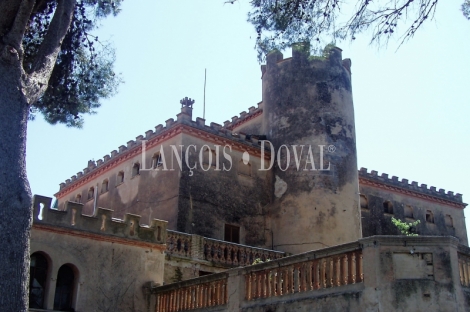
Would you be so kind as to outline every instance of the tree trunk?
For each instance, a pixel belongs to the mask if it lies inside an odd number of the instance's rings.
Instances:
[[[27,119],[29,112],[28,100],[23,93],[21,64],[17,60],[10,61],[1,56],[0,61],[0,310],[7,312],[28,311],[30,247],[29,242],[32,217],[32,201],[30,189],[26,174],[26,164],[25,160],[26,152]],[[3,54],[7,49],[0,44],[0,50]]]

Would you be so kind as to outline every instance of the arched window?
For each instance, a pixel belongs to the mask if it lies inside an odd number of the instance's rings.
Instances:
[[[88,193],[88,200],[92,199],[93,197],[94,199],[94,187],[90,187]]]
[[[362,194],[360,196],[360,207],[364,209],[368,209],[368,200],[366,196]]]
[[[426,222],[430,223],[434,223],[434,217],[432,211],[428,210],[426,212]]]
[[[211,148],[207,145],[203,145],[202,147],[203,153],[203,161],[202,166],[203,164],[203,171],[205,168],[205,171],[209,170],[211,166],[214,167],[216,166],[217,156],[214,150],[210,149]]]
[[[117,176],[117,180],[116,185],[122,184],[124,181],[124,172],[122,171],[120,171]]]
[[[107,179],[102,182],[101,193],[106,193],[108,190],[108,181]]]
[[[163,165],[162,160],[160,153],[155,153],[152,158],[152,162],[151,166],[154,170],[155,169],[159,167]]]
[[[405,217],[409,218],[413,218],[413,208],[409,205],[405,205],[404,209],[404,213]]]
[[[132,177],[134,177],[140,174],[140,165],[139,163],[135,163],[133,166],[132,171]]]
[[[82,198],[81,194],[77,194],[75,200],[77,203],[81,203],[81,196]]]
[[[37,252],[31,255],[30,266],[29,296],[29,308],[33,308],[42,309],[46,308],[44,304],[45,292],[47,279],[48,267],[48,263],[46,257],[40,253]]]
[[[390,201],[386,201],[383,203],[384,213],[390,214],[393,214],[393,205]]]
[[[453,227],[453,220],[451,216],[449,215],[445,215],[445,225],[448,227]]]
[[[73,268],[69,265],[65,264],[59,268],[57,276],[56,287],[54,299],[54,310],[61,311],[71,311],[72,309],[73,296],[75,283],[75,274]]]

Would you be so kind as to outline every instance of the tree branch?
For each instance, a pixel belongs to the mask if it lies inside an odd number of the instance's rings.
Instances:
[[[31,13],[36,1],[34,0],[22,0],[20,6],[16,15],[12,26],[5,39],[4,38],[4,43],[8,44],[12,46],[19,51],[21,50],[21,45],[23,38]]]
[[[62,42],[70,26],[73,15],[76,0],[59,0],[55,12],[48,30],[33,62],[26,85],[29,97],[31,100],[30,104],[32,104],[40,97],[47,87],[47,83],[49,79],[60,51]]]
[[[0,3],[0,37],[2,37],[6,35],[11,27],[12,24],[15,19],[17,13],[19,9],[20,3],[18,0],[1,0]]]
[[[61,44],[69,28],[72,18],[76,1],[74,0],[60,0],[57,7],[48,30],[34,60],[31,73],[39,74],[40,73],[44,74],[44,70],[48,71],[52,71],[51,62],[54,64],[56,60],[57,56],[60,51]]]

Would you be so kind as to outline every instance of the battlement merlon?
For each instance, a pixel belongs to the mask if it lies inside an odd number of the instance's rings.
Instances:
[[[259,102],[257,105],[258,107],[256,108],[252,106],[248,108],[248,112],[244,111],[239,114],[239,116],[236,116],[232,117],[232,121],[226,120],[223,127],[229,130],[232,130],[237,127],[248,121],[253,119],[259,116],[263,113],[263,102]]]
[[[352,63],[349,58],[342,60],[342,49],[332,45],[327,45],[324,50],[323,56],[316,56],[310,54],[310,44],[307,42],[301,42],[292,44],[292,57],[284,59],[283,54],[278,50],[274,50],[268,53],[266,57],[266,64],[261,66],[262,77],[264,75],[267,69],[275,65],[280,64],[287,61],[292,61],[301,63],[312,62],[327,62],[331,65],[340,65],[344,67],[351,76],[351,67]]]
[[[82,215],[83,204],[71,202],[67,202],[64,211],[60,211],[55,209],[51,209],[51,198],[37,195],[33,196],[33,225],[58,227],[78,231],[120,238],[154,244],[162,245],[166,244],[167,234],[167,221],[154,219],[149,226],[141,226],[139,223],[141,216],[130,214],[126,214],[123,220],[112,218],[113,210],[102,208],[98,208],[95,216]]]
[[[86,177],[90,175],[120,158],[141,148],[141,142],[144,140],[148,141],[147,145],[153,140],[159,140],[159,137],[163,137],[178,126],[184,125],[216,135],[225,139],[229,139],[235,143],[241,143],[248,148],[255,148],[259,149],[259,141],[255,137],[240,135],[232,132],[233,127],[227,127],[228,123],[224,123],[224,126],[213,122],[209,126],[205,125],[205,120],[201,118],[197,117],[195,121],[192,120],[192,116],[189,111],[194,100],[184,98],[182,105],[182,112],[177,115],[180,117],[175,120],[171,118],[166,121],[166,127],[160,124],[155,127],[155,131],[151,130],[146,131],[144,135],[137,136],[135,140],[128,141],[126,145],[122,145],[116,150],[111,151],[111,153],[96,161],[90,160],[85,168],[80,172],[60,184],[59,192],[57,194],[82,180]],[[243,122],[262,114],[262,103],[258,103],[258,108],[250,107],[248,113],[244,113],[243,119],[239,119],[237,123]],[[271,151],[265,150],[267,154]]]
[[[380,176],[377,171],[373,170],[369,173],[367,168],[360,168],[359,173],[359,178],[360,178],[388,185],[408,191],[421,194],[428,196],[434,197],[442,200],[451,202],[462,208],[466,208],[467,204],[463,203],[462,194],[459,193],[455,194],[451,190],[446,193],[444,189],[437,190],[436,187],[432,186],[429,189],[426,184],[417,185],[419,183],[413,180],[410,184],[408,179],[402,179],[400,182],[398,177],[394,176],[393,175],[390,179],[387,173],[382,173]]]

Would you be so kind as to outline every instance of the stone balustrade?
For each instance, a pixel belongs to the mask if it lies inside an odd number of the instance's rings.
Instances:
[[[199,309],[205,311],[249,311],[256,312],[272,310],[281,311],[311,311],[313,306],[317,310],[338,312],[347,310],[354,311],[376,311],[379,303],[382,311],[414,311],[424,306],[427,311],[469,311],[469,304],[467,299],[470,295],[470,247],[461,245],[455,237],[421,236],[416,237],[398,236],[372,236],[354,242],[304,253],[249,266],[233,268],[219,273],[161,286],[155,285],[148,288],[150,306],[157,312],[165,311],[182,311]]]
[[[190,257],[191,253],[191,248],[192,236],[193,235],[175,231],[167,230],[167,248],[166,253],[173,255],[177,255],[181,256]]]
[[[458,258],[460,282],[463,287],[470,287],[470,248],[466,248],[462,246],[459,246]]]
[[[357,250],[350,252],[344,253],[318,259],[300,262],[259,271],[251,272],[245,275],[245,296],[246,300],[253,300],[259,298],[266,298],[322,289],[336,287],[344,285],[360,283],[363,281],[362,258],[362,250]]]
[[[157,294],[157,299],[156,312],[174,312],[219,306],[227,304],[228,299],[227,288],[227,278],[217,279],[217,280],[200,283],[194,285],[190,284],[186,286],[171,289]]]
[[[286,256],[284,252],[248,246],[199,236],[200,235],[189,234],[168,230],[167,233],[167,254],[191,258],[193,259],[209,261],[216,264],[220,264],[230,266],[244,266],[251,265],[257,258],[263,262],[282,258]]]
[[[247,246],[213,239],[208,238],[204,238],[204,260],[234,266],[244,266],[251,265],[257,259],[264,261],[262,262],[279,259],[285,257],[285,253],[271,250]]]

